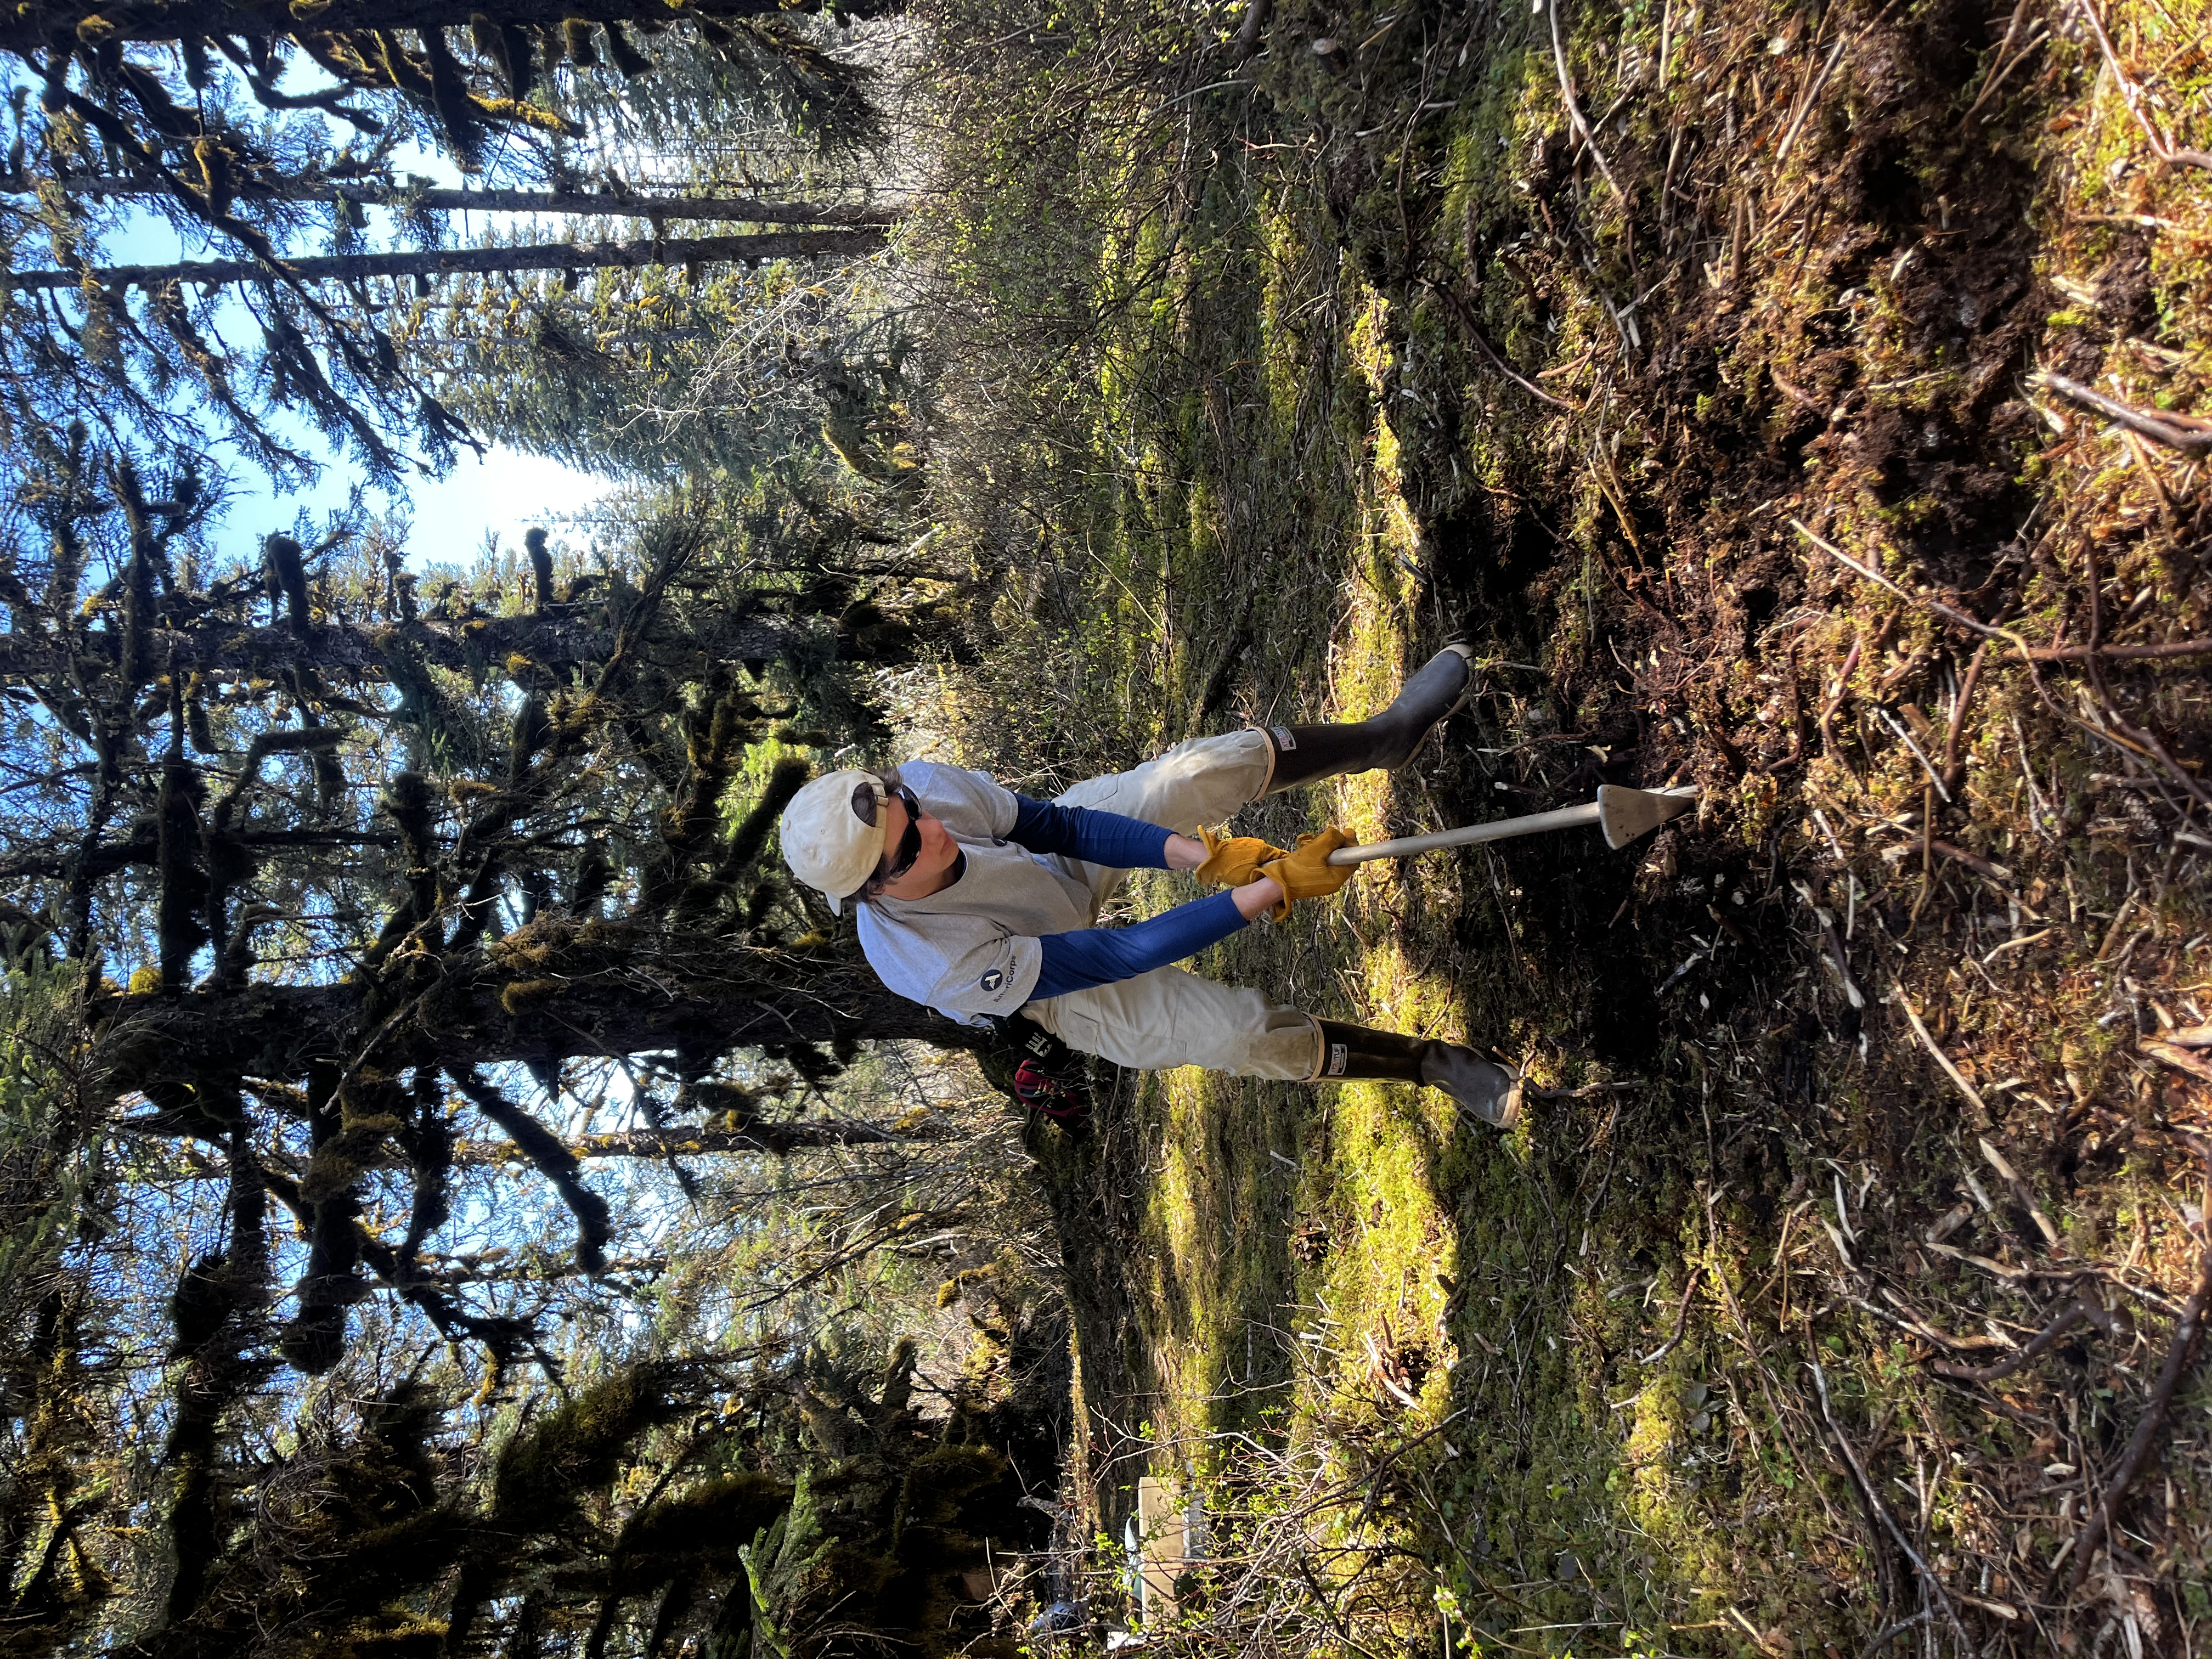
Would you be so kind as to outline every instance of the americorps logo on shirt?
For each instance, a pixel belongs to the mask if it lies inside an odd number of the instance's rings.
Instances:
[[[983,975],[981,981],[981,988],[988,994],[995,994],[1005,984],[1005,974],[1001,969],[993,969]]]

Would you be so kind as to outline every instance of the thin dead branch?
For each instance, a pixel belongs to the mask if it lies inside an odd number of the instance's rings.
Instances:
[[[2034,379],[2075,402],[2093,409],[2137,434],[2191,454],[2212,454],[2212,422],[2199,417],[2162,411],[2154,415],[2140,410],[2065,376],[2045,370]]]
[[[1938,1046],[1899,986],[1897,989],[1897,1004],[1903,1010],[1913,1031],[1944,1073],[1970,1103],[1986,1117],[1989,1110],[1980,1095]]]
[[[1832,75],[1843,57],[1847,42],[1840,39],[1836,41],[1826,63],[1801,101],[1775,155],[1774,165],[1778,170],[1784,161]]]
[[[1969,1367],[1942,1360],[1931,1360],[1929,1369],[1936,1374],[1953,1380],[1984,1383],[2002,1380],[2017,1372],[2058,1342],[2066,1334],[2091,1317],[2082,1301],[2075,1300],[2017,1352],[1987,1367]]]
[[[1832,1412],[1822,1369],[1817,1362],[1809,1362],[1823,1418],[1863,1498],[1917,1571],[1933,1600],[1942,1610],[1963,1651],[1978,1659],[1978,1649],[1960,1620],[1954,1601],[1942,1583],[1910,1542],[1868,1475],[1850,1440],[1844,1433]]]
[[[1656,1364],[1680,1342],[1685,1331],[1689,1308],[1698,1280],[1704,1271],[1703,1263],[1690,1267],[1670,1335],[1667,1341],[1640,1362],[1645,1365]]]
[[[2191,639],[2180,641],[2138,645],[2057,646],[2032,647],[2027,654],[2036,661],[2083,661],[2098,659],[2112,660],[2154,660],[2212,653],[2212,639]]]
[[[1573,130],[1588,147],[1595,162],[1625,211],[1629,206],[1628,198],[1613,173],[1575,97],[1559,21],[1559,0],[1552,0],[1547,9],[1549,17],[1551,38],[1563,100]]]
[[[2088,1571],[2091,1557],[2109,1534],[2118,1505],[2148,1458],[2151,1449],[2181,1379],[2187,1370],[2201,1330],[2207,1301],[2212,1298],[2212,1243],[2203,1252],[2197,1282],[2183,1307],[2160,1373],[2138,1425],[2097,1506],[2075,1540],[2068,1593],[2078,1592]]]
[[[2150,1038],[2138,1039],[2137,1048],[2142,1054],[2205,1085],[2212,1085],[2212,1065],[2203,1057],[2175,1043]]]
[[[1451,309],[1471,339],[1497,370],[1524,391],[1542,402],[1572,413],[1582,413],[1582,406],[1559,398],[1540,387],[1512,368],[1490,343],[1467,306],[1454,291],[1425,276],[1419,278],[1423,287],[1439,296]]]
[[[2086,0],[2080,0],[2079,9],[2098,41],[2101,52],[2130,111],[2143,131],[2154,155],[2169,164],[2189,165],[2212,170],[2212,153],[2191,149],[2177,149],[2154,128],[2144,109],[2145,94],[2142,87],[2125,72],[2095,8]]]

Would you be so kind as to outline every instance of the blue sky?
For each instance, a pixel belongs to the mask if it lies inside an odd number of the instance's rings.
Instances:
[[[543,523],[557,532],[562,519],[590,510],[614,483],[551,459],[495,444],[481,459],[464,448],[443,479],[415,478],[402,502],[372,492],[371,507],[411,519],[408,562],[417,568],[434,563],[465,563],[483,548],[488,532],[513,547],[530,525]],[[277,499],[261,474],[248,465],[234,471],[236,490],[227,521],[235,533],[257,535],[288,524],[302,507],[317,518],[343,507],[359,473],[342,458],[333,458],[318,434],[276,410],[269,422],[293,444],[326,460],[317,486]],[[151,214],[137,214],[105,241],[99,258],[109,264],[169,264],[181,259],[235,257],[230,251],[185,246],[171,224]],[[444,187],[468,183],[443,157],[410,146],[395,155],[396,171],[419,174]],[[454,215],[452,229],[455,241],[471,241],[488,227],[512,224],[521,215]],[[370,237],[385,246],[391,222],[382,210],[372,210]]]

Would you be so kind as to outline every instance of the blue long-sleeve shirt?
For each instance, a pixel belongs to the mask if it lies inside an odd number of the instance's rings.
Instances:
[[[1166,868],[1165,848],[1171,832],[1163,827],[1112,812],[1043,802],[1017,794],[1018,813],[1007,838],[1034,854],[1072,857],[1110,868]]]
[[[1090,928],[1042,937],[1042,966],[1032,998],[1042,1000],[1130,978],[1189,957],[1247,925],[1230,893],[1225,892],[1175,908],[1144,922],[1124,928]],[[1160,826],[1106,811],[1044,802],[1018,795],[1018,812],[1008,838],[1032,853],[1077,858],[1112,868],[1166,868],[1165,847],[1171,832]]]
[[[1176,907],[1142,922],[1121,929],[1091,928],[1041,937],[1042,969],[1031,999],[1043,1000],[1133,977],[1182,960],[1247,926],[1248,921],[1237,908],[1233,891],[1224,891]]]

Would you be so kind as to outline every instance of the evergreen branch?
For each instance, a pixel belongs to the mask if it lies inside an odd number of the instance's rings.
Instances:
[[[888,243],[882,228],[858,228],[678,239],[653,238],[316,256],[283,256],[270,247],[264,259],[249,261],[185,261],[157,265],[87,267],[89,276],[106,289],[150,288],[173,282],[218,286],[279,281],[293,286],[312,282],[493,273],[739,263],[790,258],[864,256],[882,250]],[[9,277],[11,290],[25,292],[80,289],[84,275],[67,269],[17,271]],[[252,244],[267,240],[247,227],[217,227]],[[204,217],[204,204],[182,186],[186,204]],[[335,321],[317,308],[319,319],[335,329]]]

